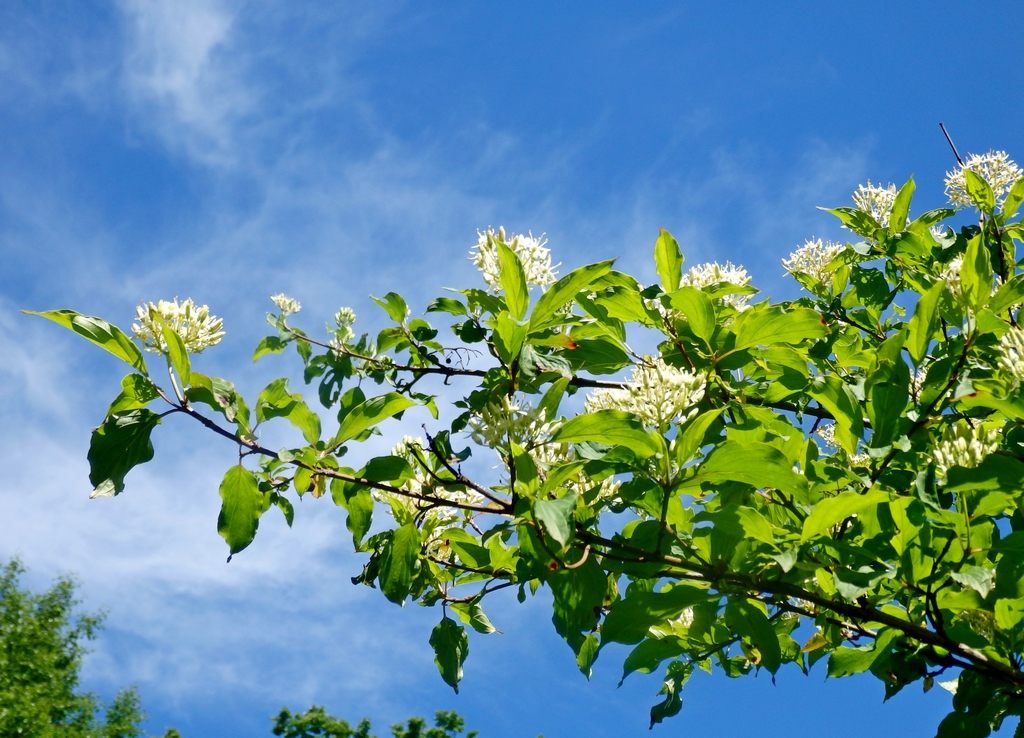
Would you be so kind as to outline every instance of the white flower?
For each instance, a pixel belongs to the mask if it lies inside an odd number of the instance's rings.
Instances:
[[[700,289],[714,285],[725,283],[745,287],[750,284],[751,278],[743,267],[735,265],[728,261],[723,266],[716,262],[706,263],[691,268],[681,276],[680,287],[690,286]],[[721,296],[722,300],[740,311],[746,309],[750,295],[728,294]]]
[[[597,389],[586,398],[583,410],[588,413],[603,410],[618,410],[634,414],[648,427],[663,429],[673,422],[683,423],[697,411],[694,406],[705,396],[706,375],[683,370],[668,365],[659,357],[652,359],[647,357],[644,364],[636,365],[630,378],[623,389]]]
[[[961,273],[963,262],[963,255],[957,255],[937,275],[939,280],[945,282],[950,292],[955,298],[959,299],[962,293],[961,280]]]
[[[503,396],[499,402],[489,403],[469,419],[469,433],[473,441],[481,445],[505,451],[509,448],[509,440],[528,450],[546,441],[554,429],[554,425],[546,421],[546,412],[542,409],[533,407],[527,402]]]
[[[839,449],[839,445],[835,436],[835,423],[826,423],[819,426],[816,433],[823,441],[830,453]]]
[[[990,151],[983,155],[970,154],[962,167],[947,173],[945,181],[946,187],[945,191],[951,203],[957,207],[973,207],[974,203],[967,191],[964,170],[970,170],[986,181],[992,189],[998,203],[1024,172],[1008,156],[1005,151]]]
[[[973,427],[965,420],[943,427],[941,440],[935,446],[932,457],[936,465],[936,475],[944,478],[949,468],[956,466],[971,468],[978,466],[984,458],[998,448],[999,429],[990,426],[980,425]]]
[[[136,312],[137,323],[132,325],[132,331],[141,340],[147,352],[167,354],[168,348],[164,339],[160,319],[181,338],[187,351],[191,353],[199,353],[220,341],[225,333],[221,330],[223,321],[209,314],[209,308],[205,305],[196,307],[191,298],[179,303],[176,297],[173,301],[145,302],[138,306]]]
[[[350,341],[355,335],[352,327],[356,319],[356,314],[351,308],[345,307],[341,307],[334,316],[335,325],[327,325],[328,333],[333,334],[333,339],[331,345],[337,347],[344,345]]]
[[[833,272],[827,268],[833,259],[845,250],[845,245],[828,241],[824,242],[820,239],[807,239],[805,244],[790,254],[790,258],[781,260],[784,267],[790,274],[804,273],[819,282],[824,282]]]
[[[296,300],[282,293],[270,296],[270,300],[279,308],[283,317],[298,313],[301,309],[301,304]]]
[[[883,227],[888,226],[890,216],[897,192],[896,186],[890,183],[886,188],[874,185],[868,180],[867,185],[859,185],[857,190],[852,197],[856,208],[868,214]]]
[[[917,369],[911,377],[910,386],[911,393],[915,399],[919,399],[921,395],[921,392],[924,387],[928,369],[928,365],[924,365]]]
[[[1024,380],[1024,329],[1017,327],[1010,327],[1007,333],[999,341],[999,350],[998,367],[1018,381]]]
[[[496,294],[501,292],[497,242],[503,243],[515,253],[521,263],[528,284],[545,287],[553,283],[556,277],[555,269],[558,265],[552,265],[550,250],[544,246],[547,242],[543,235],[537,239],[530,235],[514,234],[507,234],[501,226],[496,233],[491,227],[484,232],[478,232],[478,242],[470,253],[470,259],[481,272],[490,290]]]
[[[390,455],[405,459],[414,471],[414,477],[393,484],[416,495],[421,495],[452,503],[451,505],[437,504],[391,492],[375,489],[371,490],[372,496],[378,501],[388,505],[393,515],[395,507],[403,508],[418,519],[427,553],[436,553],[443,539],[443,531],[462,522],[466,512],[455,505],[484,505],[486,501],[483,496],[473,490],[455,490],[446,488],[430,475],[424,466],[431,455],[422,439],[406,436],[392,450]]]
[[[554,467],[564,464],[571,463],[578,460],[575,451],[571,445],[566,443],[545,443],[535,447],[531,453],[543,478],[547,478],[547,473]],[[580,470],[577,474],[563,481],[562,487],[581,495],[599,484],[600,487],[595,502],[612,501],[616,496],[621,485],[613,476],[606,477],[598,483]]]

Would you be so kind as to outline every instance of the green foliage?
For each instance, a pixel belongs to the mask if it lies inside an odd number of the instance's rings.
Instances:
[[[231,382],[194,372],[185,342],[163,335],[171,390],[160,389],[123,333],[105,322],[66,311],[39,313],[88,338],[134,366],[93,439],[90,476],[98,490],[118,493],[130,468],[152,457],[149,437],[161,417],[144,407],[160,398],[177,414],[235,441],[244,461],[225,476],[219,528],[233,554],[251,543],[261,515],[274,504],[292,521],[292,495],[321,497],[329,487],[366,565],[352,581],[378,587],[390,601],[440,607],[440,622],[429,637],[442,678],[456,690],[470,649],[467,625],[480,634],[497,632],[484,610],[500,590],[515,589],[520,601],[547,586],[553,595],[552,622],[587,677],[608,642],[633,645],[622,674],[662,672],[661,700],[651,711],[652,725],[681,711],[683,686],[695,673],[719,671],[732,678],[792,666],[806,672],[823,659],[830,677],[869,672],[883,683],[888,698],[916,681],[927,691],[939,678],[956,696],[939,735],[984,735],[1024,709],[1024,330],[1018,327],[1024,288],[1016,253],[1024,223],[1012,220],[1024,198],[1024,181],[993,186],[978,171],[962,170],[956,190],[980,217],[955,231],[945,224],[957,211],[938,207],[913,218],[914,180],[899,189],[861,188],[855,206],[830,209],[855,240],[841,245],[810,242],[783,262],[804,292],[797,300],[755,302],[747,273],[728,265],[701,265],[683,273],[683,249],[663,230],[653,246],[657,284],[645,287],[607,261],[585,265],[556,280],[541,241],[488,231],[473,254],[488,287],[456,290],[429,303],[451,331],[411,316],[405,300],[394,292],[376,300],[392,323],[374,337],[353,335],[351,311],[341,310],[323,342],[289,323],[297,305],[269,318],[276,333],[260,341],[254,359],[295,345],[305,382],[317,385],[320,414],[278,379],[258,395],[253,426],[247,404]],[[278,718],[287,735],[359,735],[321,712]],[[376,457],[359,444],[375,435],[393,433],[407,417],[428,432]],[[260,425],[284,419],[297,429],[296,447],[274,451],[259,444]],[[449,425],[438,421],[438,399],[458,412]],[[657,344],[656,356],[636,356],[628,346]],[[471,475],[463,461],[487,451]],[[402,735],[433,735],[411,724]]]
[[[103,719],[96,716],[101,706],[94,694],[79,692],[79,674],[86,641],[93,639],[101,625],[102,616],[75,614],[74,581],[62,577],[45,593],[35,594],[19,588],[19,580],[25,569],[14,559],[0,570],[0,735],[42,738],[142,738],[143,732],[139,725],[145,718],[136,690],[130,689],[120,692],[106,708]]]
[[[293,714],[285,707],[274,719],[273,735],[285,738],[377,738],[369,733],[371,725],[369,720],[363,719],[354,729],[346,721],[327,714],[322,706],[313,706],[303,714]],[[455,738],[464,732],[464,718],[452,711],[438,711],[435,715],[435,726],[428,728],[424,718],[409,718],[406,723],[393,725],[391,729],[393,738]],[[465,738],[476,738],[478,731],[471,731],[465,734]]]

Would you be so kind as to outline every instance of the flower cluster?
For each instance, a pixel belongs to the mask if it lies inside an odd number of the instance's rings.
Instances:
[[[825,445],[827,454],[833,454],[840,450],[840,446],[836,438],[836,427],[834,423],[825,423],[820,425],[815,433],[821,438]],[[846,457],[851,466],[862,466],[869,463],[871,458],[866,454],[854,454]]]
[[[296,300],[288,296],[283,293],[279,293],[270,297],[270,299],[281,312],[281,316],[284,317],[300,312],[301,308],[301,304]]]
[[[680,287],[690,286],[700,289],[714,285],[725,283],[745,287],[750,284],[751,278],[743,267],[735,265],[728,261],[723,266],[716,262],[706,263],[691,268],[681,276]],[[722,295],[722,300],[740,311],[746,309],[749,295],[733,294]]]
[[[1002,336],[999,343],[998,367],[1018,381],[1024,381],[1024,329],[1017,327],[1010,327],[1007,333]]]
[[[391,455],[406,460],[414,471],[414,476],[396,484],[401,488],[415,495],[428,496],[442,502],[438,504],[378,489],[372,489],[371,494],[377,501],[392,507],[392,515],[396,506],[417,518],[424,536],[424,544],[428,550],[437,548],[441,541],[444,529],[459,523],[463,516],[463,511],[456,504],[484,505],[487,501],[480,494],[471,490],[453,490],[435,482],[425,468],[429,454],[422,439],[404,436],[402,441],[392,449]],[[443,502],[450,502],[450,506],[444,505]]]
[[[139,304],[136,311],[136,322],[132,326],[133,333],[141,340],[146,351],[167,355],[168,349],[163,333],[161,322],[175,332],[181,339],[187,351],[191,353],[199,353],[209,347],[218,343],[225,334],[221,329],[223,321],[215,316],[210,315],[208,305],[196,306],[190,297],[181,303],[176,297],[172,302],[162,300],[155,304],[151,302]]]
[[[948,470],[954,466],[970,468],[978,466],[985,457],[997,449],[999,433],[998,429],[982,425],[972,426],[965,420],[943,427],[942,435],[932,454],[932,458],[936,465],[936,474],[940,477],[945,477]]]
[[[509,440],[524,448],[529,450],[545,442],[554,430],[554,424],[546,421],[546,412],[542,409],[531,406],[528,402],[504,395],[499,402],[489,403],[469,419],[469,434],[473,441],[480,445],[505,451],[509,449]]]
[[[979,176],[990,185],[997,201],[1001,200],[1024,172],[1004,151],[990,151],[982,155],[971,154],[960,168],[947,173],[945,181],[945,192],[951,203],[956,207],[973,207],[974,203],[967,190],[965,170],[970,170]]]
[[[830,453],[838,450],[839,446],[835,436],[835,423],[824,423],[819,426],[816,433],[822,440]]]
[[[961,278],[961,273],[963,262],[963,255],[961,254],[952,259],[938,274],[938,279],[945,282],[950,292],[955,298],[959,299],[962,293]]]
[[[545,479],[552,468],[577,461],[578,457],[570,444],[562,443],[546,443],[536,447],[531,453],[542,475]],[[563,487],[579,495],[583,494],[599,484],[600,488],[595,499],[598,502],[614,500],[621,485],[613,476],[606,477],[598,483],[580,470],[577,474],[563,481]]]
[[[470,259],[481,272],[490,290],[496,294],[501,292],[497,243],[503,243],[515,253],[521,263],[528,284],[545,287],[553,283],[556,277],[555,269],[558,265],[552,265],[550,250],[544,246],[547,242],[543,235],[537,239],[531,235],[507,234],[501,226],[497,232],[490,228],[483,232],[478,232],[478,242],[470,253]]]
[[[828,241],[823,241],[819,239],[806,239],[805,244],[790,254],[790,258],[781,260],[784,267],[790,274],[804,274],[819,282],[824,282],[833,272],[827,267],[837,256],[845,250],[845,245]]]
[[[647,427],[665,429],[672,422],[684,422],[696,412],[695,406],[704,397],[706,385],[706,375],[679,369],[667,364],[659,357],[651,359],[647,357],[644,364],[635,366],[631,377],[623,388],[597,389],[585,399],[584,411],[588,413],[603,410],[617,410],[635,414]]]
[[[482,505],[486,502],[480,493],[470,490],[456,490],[448,489],[436,482],[425,469],[424,464],[428,463],[429,453],[422,439],[405,436],[392,450],[390,455],[402,458],[408,462],[414,471],[414,476],[402,482],[398,486],[414,494],[428,496],[456,504]],[[424,528],[453,523],[461,513],[458,507],[432,506],[426,502],[402,496],[400,502],[413,512],[420,515]],[[389,501],[397,496],[390,493],[373,490],[374,495],[386,496]]]
[[[327,324],[328,333],[332,334],[332,338],[331,345],[337,347],[342,346],[349,342],[355,335],[352,327],[356,319],[356,314],[351,308],[345,307],[341,307],[334,316],[335,325]]]
[[[859,185],[857,190],[852,197],[856,208],[869,215],[883,227],[888,226],[890,215],[897,193],[896,185],[890,183],[886,188],[871,184],[870,179],[866,185]]]

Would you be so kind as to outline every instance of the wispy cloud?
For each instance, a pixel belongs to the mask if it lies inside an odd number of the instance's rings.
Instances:
[[[236,17],[238,8],[216,0],[126,0],[121,5],[128,26],[123,70],[128,94],[137,106],[150,113],[149,118],[163,139],[183,145],[190,155],[203,159],[223,160],[233,154],[233,128],[236,122],[252,112],[258,94],[245,83],[245,58],[231,53],[237,40]]]

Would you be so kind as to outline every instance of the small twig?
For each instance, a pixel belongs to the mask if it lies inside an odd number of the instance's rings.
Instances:
[[[570,570],[578,568],[584,564],[588,558],[591,548],[589,544],[587,544],[584,549],[581,558],[576,562],[572,564],[563,563],[563,567]]]
[[[962,168],[964,165],[964,163],[958,152],[956,147],[944,125],[945,124],[939,121],[939,125],[943,133],[953,152],[956,159]]]

